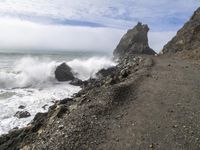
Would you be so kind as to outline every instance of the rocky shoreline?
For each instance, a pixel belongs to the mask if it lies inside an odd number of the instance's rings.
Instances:
[[[103,136],[105,136],[106,126],[105,122],[102,122],[98,119],[104,116],[109,116],[114,108],[124,103],[120,99],[116,100],[115,96],[119,97],[118,92],[128,89],[129,84],[130,80],[135,80],[131,82],[139,81],[144,76],[148,76],[148,70],[153,64],[152,59],[144,56],[135,56],[130,58],[127,58],[116,66],[117,71],[113,74],[106,76],[102,76],[100,80],[94,80],[88,81],[88,83],[79,93],[75,94],[73,98],[68,98],[57,102],[52,106],[49,109],[48,113],[38,113],[35,117],[33,121],[25,128],[21,129],[11,130],[8,135],[4,135],[0,137],[0,149],[25,149],[29,148],[30,149],[36,147],[40,149],[45,149],[45,147],[49,149],[82,149],[82,143],[88,143],[87,147],[93,146],[92,141],[97,144],[102,142]],[[33,145],[32,140],[37,138],[40,138]],[[48,145],[42,143],[48,140]],[[49,135],[54,139],[48,139]],[[73,145],[78,141],[79,141],[77,145]],[[55,134],[53,138],[51,134]],[[65,141],[69,143],[64,144]],[[53,147],[50,148],[51,143]],[[56,145],[53,144],[55,141]]]
[[[26,128],[20,129],[13,129],[6,135],[0,136],[0,149],[30,149],[34,148],[45,149],[82,149],[84,143],[89,147],[95,148],[93,143],[100,144],[106,135],[106,126],[107,118],[106,121],[103,117],[111,115],[113,109],[124,103],[121,99],[125,95],[120,92],[129,90],[129,86],[141,80],[143,76],[148,76],[148,70],[153,64],[153,60],[147,55],[137,55],[129,53],[128,55],[123,55],[118,61],[118,65],[114,67],[101,70],[96,74],[97,78],[82,82],[82,90],[73,96],[73,98],[68,98],[57,102],[49,108],[48,113],[38,113],[30,124]],[[61,64],[56,71],[56,78],[61,81],[74,80],[71,70],[66,64]],[[140,22],[135,28],[133,34],[130,38],[137,37],[140,32],[134,32],[138,27],[142,28]],[[48,143],[44,144],[47,139]],[[143,36],[147,36],[147,32]],[[52,136],[52,140],[48,138]],[[31,143],[34,139],[35,143]],[[137,49],[132,50],[137,52]],[[148,41],[144,44],[147,45]],[[138,41],[138,44],[142,43]]]
[[[199,13],[200,9],[198,9],[190,20],[182,30],[178,32],[177,36],[170,42],[166,45],[163,51],[166,54],[159,56],[154,56],[155,52],[149,47],[147,35],[149,29],[147,25],[143,25],[139,23],[125,34],[117,47],[114,51],[114,55],[118,60],[118,66],[100,70],[96,75],[97,79],[90,79],[82,85],[82,90],[72,97],[58,101],[50,107],[47,113],[38,113],[30,124],[25,128],[12,130],[6,135],[0,136],[0,149],[3,150],[47,150],[60,150],[111,149],[160,149],[164,150],[173,149],[181,150],[200,149],[199,134],[199,112],[200,108],[199,101],[199,89],[200,81],[198,76],[200,71],[199,66],[195,66],[188,60],[184,61],[176,52],[181,51],[181,55],[186,55],[188,50],[193,50],[191,46],[187,41],[193,40],[197,46],[200,42],[198,37],[200,32],[192,32],[191,40],[186,40],[187,43],[181,43],[181,48],[187,46],[187,49],[180,50],[180,41],[177,46],[177,39],[182,38],[182,33],[191,33],[187,27],[190,22],[198,27],[200,26],[198,19],[200,19]],[[173,55],[168,55],[168,53],[176,53]]]

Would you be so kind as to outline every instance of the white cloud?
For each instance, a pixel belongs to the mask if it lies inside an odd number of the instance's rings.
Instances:
[[[0,27],[0,39],[1,43],[0,44],[1,48],[7,48],[30,49],[28,48],[35,49],[52,49],[57,50],[55,49],[66,50],[99,50],[99,51],[103,50],[105,51],[113,49],[119,41],[118,41],[124,32],[123,30],[114,29],[110,28],[100,28],[80,27],[66,26],[46,25],[42,25],[26,21],[15,20],[11,19],[7,19],[3,18],[5,19],[0,19],[1,24]]]
[[[69,19],[87,21],[103,24],[107,26],[114,27],[123,27],[125,28],[130,27],[138,21],[142,21],[146,23],[153,24],[156,22],[160,26],[162,26],[162,20],[166,20],[166,24],[170,25],[170,18],[177,17],[182,21],[186,19],[200,4],[200,1],[196,0],[150,0],[152,1],[146,0],[83,0],[38,0],[5,0],[0,2],[0,15],[5,15],[21,17],[26,16],[30,18],[35,17],[42,18],[42,17],[46,18]]]
[[[20,48],[27,49],[25,48],[38,49],[56,49],[101,50],[113,50],[126,30],[136,24],[137,21],[142,21],[143,23],[147,23],[152,30],[149,34],[149,41],[151,47],[158,51],[162,48],[164,44],[171,39],[177,29],[181,27],[184,22],[191,16],[193,11],[200,5],[200,1],[196,0],[151,0],[83,0],[19,0],[0,0],[0,48]],[[105,25],[105,28],[101,28],[81,27],[83,21]],[[61,21],[60,23],[55,23],[60,20],[77,20],[79,26],[68,26]],[[10,19],[5,19],[5,17],[10,17]],[[53,23],[50,21],[53,19]],[[52,24],[46,24],[50,22]]]
[[[1,41],[0,45],[1,49],[30,49],[47,50],[90,50],[107,51],[111,52],[117,45],[120,39],[126,32],[126,30],[117,29],[109,28],[100,28],[82,27],[78,26],[74,27],[73,26],[43,25],[30,22],[26,21],[22,21],[15,19],[10,19],[0,18],[1,25],[0,26],[0,41]],[[162,47],[175,33],[173,32],[149,32],[149,40],[150,46],[158,52]]]
[[[171,40],[173,36],[174,37],[176,33],[177,32],[172,31],[162,32],[151,32],[150,30],[149,35],[149,43],[150,47],[154,49],[156,52],[160,52],[165,44],[167,44],[167,42]]]

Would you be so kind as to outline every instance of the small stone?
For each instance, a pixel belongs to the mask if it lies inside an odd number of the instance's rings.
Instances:
[[[14,127],[13,130],[15,130],[19,129],[19,127]]]
[[[58,129],[60,129],[60,130],[64,128],[64,125],[60,125],[59,124]]]
[[[149,148],[154,148],[154,144],[153,143],[149,145]]]
[[[45,105],[41,107],[45,110],[47,109],[45,108],[49,105],[45,104]]]
[[[91,102],[91,99],[88,99],[87,102]]]
[[[20,109],[24,109],[26,107],[23,105],[21,105],[17,108]]]
[[[178,125],[174,125],[171,127],[176,128],[178,127]]]

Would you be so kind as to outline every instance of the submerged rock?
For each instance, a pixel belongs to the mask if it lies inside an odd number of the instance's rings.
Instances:
[[[169,42],[165,45],[162,51],[164,53],[172,52],[185,51],[190,51],[195,50],[200,48],[200,8],[198,8],[194,13],[193,15],[187,23],[179,30],[174,38]]]
[[[124,35],[120,41],[120,42],[117,47],[114,51],[114,56],[117,57],[121,57],[119,58],[126,56],[124,55],[141,54],[148,54],[152,55],[157,54],[149,47],[147,33],[148,35],[149,27],[146,25],[141,24],[143,23],[139,23],[132,29],[128,30],[128,32]]]
[[[55,73],[55,78],[59,81],[69,81],[74,79],[74,74],[73,76],[72,69],[65,63],[63,63],[57,67]]]
[[[17,111],[15,115],[14,116],[20,119],[22,118],[26,118],[31,116],[31,114],[27,111]]]

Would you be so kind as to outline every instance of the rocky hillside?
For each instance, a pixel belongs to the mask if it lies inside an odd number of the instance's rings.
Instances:
[[[147,33],[148,35],[149,27],[147,25],[143,25],[143,24],[139,22],[133,29],[128,30],[128,32],[124,35],[120,41],[120,42],[114,51],[114,56],[117,57],[122,57],[126,55],[139,54],[149,54],[153,55],[156,54],[149,46],[148,42],[148,38]]]
[[[197,52],[200,51],[200,8],[198,8],[194,13],[188,22],[178,31],[176,36],[169,42],[165,45],[163,49],[163,53],[164,53],[173,52],[171,53],[182,51],[189,51],[195,55],[195,53],[199,53]],[[194,50],[195,52],[193,52]]]
[[[100,70],[97,74],[98,78],[87,80],[88,84],[84,86],[81,91],[73,96],[73,98],[64,99],[55,103],[56,104],[50,107],[48,113],[38,113],[30,124],[26,128],[20,129],[14,129],[10,131],[8,135],[4,135],[0,137],[0,149],[3,150],[19,150],[17,149],[26,150],[75,150],[98,149],[97,146],[107,141],[106,139],[108,132],[112,127],[111,125],[118,126],[116,121],[121,118],[121,114],[119,114],[118,109],[126,103],[127,104],[135,97],[134,92],[140,82],[145,77],[149,76],[149,70],[153,63],[151,58],[144,56],[127,56],[120,60],[117,66],[113,68],[105,69]],[[109,149],[109,147],[105,148],[102,149]]]
[[[38,113],[30,124],[26,128],[20,129],[14,129],[7,134],[0,137],[0,150],[94,150],[190,150],[200,150],[200,110],[200,105],[199,101],[200,95],[200,63],[189,60],[185,60],[179,57],[164,55],[157,56],[145,54],[156,54],[153,50],[149,48],[147,36],[148,26],[139,23],[136,27],[129,31],[122,39],[114,52],[115,57],[119,58],[118,66],[112,68],[100,70],[97,74],[97,78],[88,80],[86,84],[82,85],[82,90],[71,98],[60,100],[50,107],[47,113]],[[180,51],[183,49],[177,48],[176,40],[181,31],[177,35],[164,49],[164,53]],[[196,48],[195,44],[200,38],[196,36],[192,36],[194,40],[184,41],[184,45],[189,45]],[[197,10],[191,20],[198,20],[194,19],[200,14]],[[190,26],[188,22],[185,26]],[[179,37],[183,39],[188,37]],[[184,48],[183,51],[188,51]],[[190,44],[194,41],[193,45]]]

